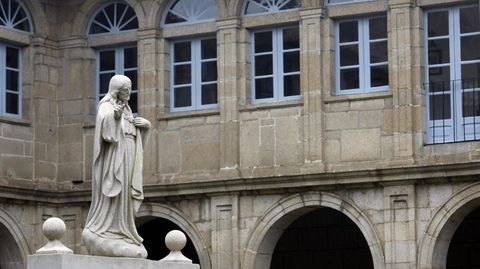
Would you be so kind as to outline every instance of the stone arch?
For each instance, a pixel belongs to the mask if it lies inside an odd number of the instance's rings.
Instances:
[[[417,256],[418,264],[418,269],[445,269],[449,244],[457,228],[468,214],[480,206],[480,183],[475,183],[465,187],[454,194],[441,206],[436,210],[427,226],[419,245]]]
[[[11,239],[13,245],[7,246],[11,258],[15,258],[20,259],[22,264],[18,268],[26,268],[27,257],[30,253],[26,238],[23,233],[20,227],[15,220],[6,210],[0,209],[0,236],[5,235]],[[8,244],[8,242],[2,241],[2,244]]]
[[[234,0],[229,3],[227,8],[228,10],[228,15],[231,16],[241,17],[242,15],[242,10],[244,6],[244,2],[247,0]]]
[[[89,22],[92,17],[95,13],[101,6],[115,0],[86,0],[80,6],[73,21],[72,30],[72,36],[85,36]],[[136,14],[139,24],[139,28],[143,28],[147,26],[146,16],[146,12],[145,8],[142,4],[142,1],[136,0],[122,0],[129,4],[134,10]]]
[[[247,244],[242,260],[242,269],[251,269],[266,268],[270,263],[273,251],[277,242],[282,234],[284,229],[290,225],[297,218],[319,207],[325,207],[337,210],[344,214],[356,224],[362,233],[369,247],[375,269],[385,269],[385,261],[382,244],[371,222],[364,213],[351,202],[344,199],[334,194],[321,192],[307,192],[305,193],[292,195],[281,200],[273,206],[269,208],[263,216],[256,222],[254,230],[250,235]]]
[[[42,36],[46,36],[48,33],[48,25],[44,10],[42,6],[38,0],[29,1],[25,0],[16,0],[19,2],[25,7],[27,14],[29,17],[31,21],[32,33],[35,35]]]
[[[147,23],[148,27],[155,28],[160,28],[161,22],[162,17],[165,9],[167,6],[169,2],[169,0],[160,0],[152,3],[146,14]]]
[[[184,230],[188,237],[192,239],[194,245],[197,250],[198,255],[200,262],[201,268],[206,269],[211,269],[211,262],[209,250],[208,245],[198,229],[197,229],[193,223],[189,221],[187,217],[179,210],[169,206],[163,204],[155,203],[143,203],[139,211],[136,216],[137,218],[142,217],[158,217],[166,219],[173,222],[179,226]]]

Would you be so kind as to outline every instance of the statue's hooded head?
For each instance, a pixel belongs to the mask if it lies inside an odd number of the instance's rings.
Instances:
[[[128,89],[128,95],[130,95],[132,82],[131,81],[127,76],[121,75],[114,75],[111,79],[109,83],[109,87],[107,95],[100,100],[99,105],[105,102],[110,101],[117,101],[119,97],[120,89]]]

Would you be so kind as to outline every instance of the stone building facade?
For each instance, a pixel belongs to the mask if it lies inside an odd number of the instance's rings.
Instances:
[[[476,46],[480,29],[478,1],[450,0],[329,0],[274,1],[261,7],[252,0],[187,1],[147,0],[106,1],[100,0],[0,0],[0,59],[0,116],[0,268],[25,268],[26,256],[43,245],[41,223],[51,215],[64,219],[67,225],[66,245],[78,253],[86,253],[80,237],[89,207],[95,108],[108,74],[122,72],[135,75],[138,114],[152,122],[153,130],[145,153],[144,180],[145,199],[139,214],[139,227],[159,218],[172,223],[188,234],[203,269],[304,268],[350,268],[345,261],[359,259],[360,268],[479,268],[475,261],[474,240],[452,247],[455,238],[475,238],[472,227],[465,236],[458,234],[460,224],[475,223],[475,211],[480,205],[480,100],[478,81],[480,77],[480,55]],[[354,236],[361,241],[358,246],[347,246]],[[147,235],[161,244],[161,235]],[[293,260],[297,267],[287,266]],[[287,239],[287,234],[300,235]]]

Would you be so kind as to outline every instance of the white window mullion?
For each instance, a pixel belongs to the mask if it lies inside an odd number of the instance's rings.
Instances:
[[[364,92],[372,87],[370,83],[371,77],[370,52],[369,27],[369,19],[361,19],[358,24],[359,26],[359,42],[360,70],[360,89],[366,89],[362,91]]]
[[[201,45],[200,47],[201,41],[199,40],[195,40],[191,42],[191,81],[192,87],[191,85],[192,109],[198,109],[202,106],[201,103],[201,84],[202,86],[201,78],[201,74],[202,70],[201,65],[202,64],[201,57]]]
[[[1,99],[0,106],[0,114],[4,116],[6,109],[6,59],[6,47],[2,44],[0,44],[0,101]]]
[[[169,59],[169,83],[170,91],[169,89],[170,99],[169,97],[170,103],[170,110],[175,110],[175,96],[174,72],[175,69],[174,64],[174,42],[172,42],[168,45],[170,46],[169,54],[170,52]]]
[[[23,50],[21,49],[19,49],[18,54],[18,114],[16,115],[20,116],[22,115],[23,103],[22,99],[23,97],[23,71],[22,73],[23,67],[23,56],[22,58]]]
[[[283,98],[284,96],[283,77],[284,79],[283,58],[284,54],[283,45],[283,29],[275,29],[274,34],[274,38],[273,47],[274,55],[273,60],[274,58],[273,66],[274,84],[273,99],[278,99],[279,97]]]
[[[115,51],[115,74],[124,74],[123,71],[123,48],[116,48]]]
[[[460,29],[459,8],[457,7],[449,11],[449,41],[450,45],[449,49],[450,55],[450,87],[451,97],[450,102],[452,115],[451,116],[453,131],[452,135],[454,140],[462,140],[463,136],[462,114],[461,81],[461,64]]]

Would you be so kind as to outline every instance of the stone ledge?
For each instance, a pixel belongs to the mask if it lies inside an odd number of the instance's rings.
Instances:
[[[84,268],[93,269],[198,269],[201,267],[197,264],[193,264],[178,262],[155,261],[151,260],[131,258],[107,257],[70,254],[41,254],[39,255],[29,255],[27,259],[27,269],[86,269]]]

